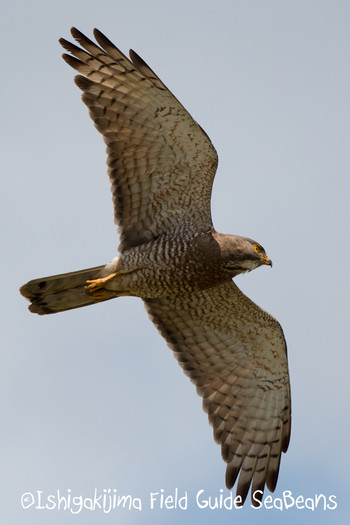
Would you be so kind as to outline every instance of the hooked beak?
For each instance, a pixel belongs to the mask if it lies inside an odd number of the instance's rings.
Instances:
[[[266,255],[264,256],[261,257],[261,258],[263,262],[263,264],[268,265],[271,267],[272,267],[272,260]]]

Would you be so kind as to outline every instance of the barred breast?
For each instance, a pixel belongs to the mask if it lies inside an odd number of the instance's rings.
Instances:
[[[175,235],[164,235],[155,240],[133,248],[124,252],[119,258],[116,270],[118,274],[117,278],[108,284],[107,288],[116,291],[128,291],[130,295],[134,295],[144,298],[153,298],[192,292],[196,290],[208,288],[227,278],[227,274],[223,273],[220,247],[211,232],[205,232],[197,235],[189,234],[185,230]]]

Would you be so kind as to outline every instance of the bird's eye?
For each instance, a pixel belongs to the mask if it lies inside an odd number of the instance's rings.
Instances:
[[[254,247],[255,250],[258,254],[260,251],[260,246],[257,244],[255,244]]]

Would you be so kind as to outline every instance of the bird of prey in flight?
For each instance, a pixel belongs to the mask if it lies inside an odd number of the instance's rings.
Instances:
[[[208,136],[152,70],[134,51],[130,51],[130,61],[98,30],[93,31],[97,44],[73,27],[72,34],[80,47],[64,39],[59,41],[68,53],[63,55],[64,60],[79,73],[75,78],[90,115],[107,146],[107,163],[113,198],[115,217],[120,237],[119,255],[109,263],[101,266],[30,281],[19,290],[31,302],[30,311],[42,315],[73,309],[122,296],[136,296],[141,298],[151,319],[167,342],[184,371],[196,386],[226,464],[226,487],[231,490],[237,479],[237,502],[243,504],[251,485],[252,504],[259,507],[265,484],[271,492],[276,486],[282,452],[286,452],[289,444],[291,417],[290,389],[285,338],[280,324],[241,292],[232,279],[239,274],[272,263],[261,244],[249,238],[218,233],[213,227],[210,204],[213,181],[217,166],[217,154]]]

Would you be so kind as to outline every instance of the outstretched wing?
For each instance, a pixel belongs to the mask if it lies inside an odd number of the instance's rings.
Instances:
[[[277,482],[281,452],[286,452],[289,442],[291,418],[291,406],[286,344],[282,330],[278,322],[244,295],[233,282],[229,281],[207,290],[188,295],[144,300],[151,318],[174,352],[181,366],[197,387],[197,391],[203,398],[203,406],[213,427],[215,440],[221,445],[223,459],[227,462],[226,483],[228,489],[232,488],[239,474],[237,493],[244,500],[252,483],[252,503],[257,505],[262,496],[265,484],[273,492]]]
[[[97,129],[101,132],[107,145],[108,171],[111,182],[115,214],[121,239],[120,250],[124,250],[156,238],[165,233],[175,231],[180,227],[195,232],[207,231],[211,226],[210,197],[217,164],[217,154],[206,134],[148,66],[135,52],[130,52],[132,63],[98,30],[93,31],[99,47],[73,27],[72,34],[84,50],[61,38],[60,43],[71,55],[64,54],[63,58],[82,75],[75,77],[75,82],[83,92],[82,99],[87,106]]]

